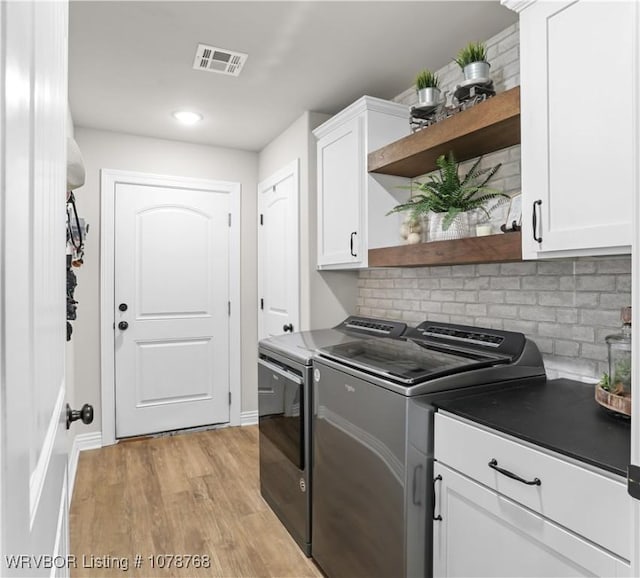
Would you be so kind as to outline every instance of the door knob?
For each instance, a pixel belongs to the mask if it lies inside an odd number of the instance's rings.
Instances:
[[[128,307],[129,306],[125,303],[120,303],[118,309],[122,312],[123,312],[127,311]]]
[[[66,407],[66,429],[69,430],[71,423],[80,419],[83,423],[87,425],[93,423],[94,411],[93,406],[89,404],[84,404],[80,410],[72,410],[69,404],[67,402]]]
[[[285,324],[283,327],[283,331],[286,332],[293,332],[293,326],[290,322],[289,324]]]
[[[124,321],[122,321],[118,323],[118,327],[119,329],[124,331],[124,330],[128,329],[128,322]]]

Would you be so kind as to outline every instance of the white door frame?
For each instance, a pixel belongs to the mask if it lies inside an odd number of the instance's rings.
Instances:
[[[293,201],[294,213],[296,217],[295,227],[297,236],[296,253],[296,260],[298,284],[296,310],[297,319],[295,325],[295,331],[299,331],[301,314],[300,307],[301,296],[300,269],[300,228],[299,205],[300,190],[299,175],[299,159],[297,158],[258,184],[258,219],[263,212],[263,192],[275,186],[279,183],[291,176],[294,182]],[[262,239],[263,235],[263,228],[258,221],[258,297],[264,296],[264,276],[262,267],[265,262],[264,252]],[[258,303],[258,332],[259,338],[263,337],[264,312],[260,310]]]
[[[631,432],[631,464],[640,465],[640,341],[639,337],[640,321],[640,198],[640,163],[637,159],[640,152],[640,113],[635,107],[631,119],[635,129],[634,134],[634,156],[636,160],[634,168],[634,185],[632,193],[633,203],[632,228],[633,232],[632,251],[632,362],[632,409]],[[630,536],[632,541],[631,564],[632,576],[640,576],[640,501],[632,499]],[[640,8],[636,5],[635,16],[635,31],[636,35],[634,40],[635,74],[635,91],[640,93],[640,80],[637,70],[640,63]]]
[[[229,369],[231,400],[229,425],[241,425],[241,323],[240,306],[241,302],[240,287],[240,183],[171,176],[107,169],[101,169],[100,291],[101,385],[102,446],[116,444],[115,429],[115,343],[114,320],[115,304],[114,299],[115,263],[115,191],[117,183],[193,189],[200,191],[228,191],[230,195],[231,222],[229,244],[229,298],[231,302],[229,333]]]

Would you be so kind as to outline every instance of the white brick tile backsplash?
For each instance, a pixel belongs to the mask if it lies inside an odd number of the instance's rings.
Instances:
[[[619,292],[631,292],[631,277],[630,273],[627,275],[617,276],[616,281],[616,290]]]
[[[418,323],[426,319],[522,332],[535,342],[543,354],[549,376],[562,375],[589,381],[595,381],[606,368],[607,359],[605,337],[618,331],[620,324],[620,307],[630,305],[631,260],[628,256],[614,259],[610,257],[557,260],[552,262],[533,262],[405,269],[401,268],[383,270],[383,277],[371,270],[360,272],[358,309],[361,314],[378,316]]]
[[[496,276],[490,279],[490,285],[491,289],[510,289],[515,290],[520,289],[521,285],[521,277],[500,275],[496,272]]]
[[[537,299],[538,295],[535,291],[517,290],[509,290],[505,292],[505,303],[510,304],[514,304],[533,305],[537,303]]]

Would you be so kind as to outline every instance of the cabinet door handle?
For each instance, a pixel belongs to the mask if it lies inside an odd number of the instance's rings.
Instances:
[[[443,476],[439,475],[434,478],[433,485],[433,514],[432,516],[434,521],[442,521],[443,519],[440,513],[436,516],[435,511],[436,513],[436,490],[435,486],[438,481],[442,482],[442,477]]]
[[[491,459],[487,466],[506,476],[510,478],[525,484],[530,485],[541,486],[541,480],[537,477],[532,480],[526,480],[514,473],[502,468],[498,467],[498,463],[496,459]]]
[[[419,486],[422,486],[418,482],[418,472],[422,473],[423,465],[419,464],[414,468],[413,475],[412,501],[413,505],[421,506],[422,504],[421,496],[419,491]]]
[[[542,200],[536,200],[533,204],[532,225],[533,237],[536,242],[541,243],[542,241],[542,237],[536,235],[537,229],[537,223],[538,223],[536,206],[542,206]]]
[[[356,257],[357,257],[357,253],[354,252],[354,236],[357,235],[357,232],[355,231],[351,233],[350,238],[350,252],[351,256]]]

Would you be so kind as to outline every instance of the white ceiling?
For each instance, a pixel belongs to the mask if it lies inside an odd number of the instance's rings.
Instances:
[[[495,1],[299,1],[283,2],[235,0],[186,2],[72,1],[70,5],[69,89],[72,114],[76,125],[154,137],[259,151],[306,110],[335,113],[364,94],[390,99],[411,86],[416,73],[423,68],[436,69],[444,65],[470,40],[485,40],[514,22],[518,16]],[[239,78],[191,69],[198,42],[250,54]],[[204,114],[204,121],[190,128],[177,124],[170,113],[185,108]]]

